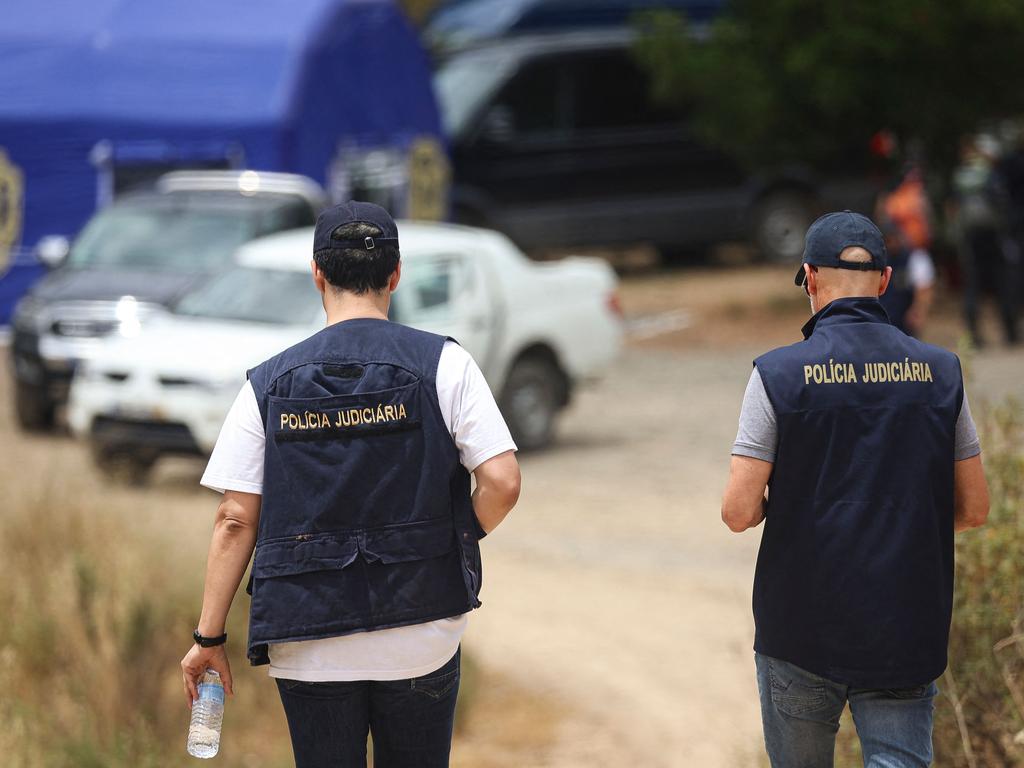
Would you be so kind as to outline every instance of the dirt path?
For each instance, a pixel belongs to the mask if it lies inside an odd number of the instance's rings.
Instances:
[[[582,393],[563,422],[559,447],[543,454],[523,457],[524,495],[507,523],[485,543],[485,606],[473,619],[466,644],[487,665],[539,690],[577,704],[539,766],[699,766],[709,768],[759,765],[760,725],[752,657],[751,583],[760,530],[736,537],[719,522],[718,509],[741,397],[753,356],[772,346],[796,341],[807,314],[806,299],[794,293],[778,269],[754,269],[731,276],[698,271],[630,280],[622,291],[635,328],[646,329],[600,386]],[[1024,399],[1024,355],[994,349],[972,359],[971,398],[978,403],[1012,393]],[[933,324],[935,340],[955,344],[957,320],[948,313]],[[668,317],[663,334],[647,334],[653,324],[634,321],[653,316]],[[748,302],[738,314],[725,295],[737,296]]]
[[[485,572],[484,607],[472,617],[465,646],[482,667],[479,713],[455,746],[454,764],[474,768],[667,766],[729,768],[758,765],[760,730],[751,648],[750,589],[759,531],[735,537],[719,521],[718,508],[740,401],[753,355],[769,347],[795,340],[807,312],[805,299],[786,283],[789,270],[755,269],[732,271],[699,270],[629,279],[622,289],[632,328],[644,330],[601,384],[581,393],[561,424],[559,444],[551,451],[523,457],[524,491],[520,504],[502,528],[484,542]],[[162,467],[148,490],[112,489],[94,474],[82,447],[62,438],[24,438],[13,429],[8,413],[7,370],[0,371],[2,460],[24,466],[26,483],[72,483],[74,492],[102,495],[160,521],[185,568],[202,567],[215,496],[196,489],[201,464],[177,462]],[[972,361],[974,403],[1013,392],[1024,399],[1024,355],[991,349]],[[945,343],[955,341],[956,321],[946,316],[935,327]]]
[[[473,620],[466,644],[486,663],[580,704],[588,730],[570,722],[545,766],[620,766],[632,761],[645,766],[736,766],[757,738],[756,690],[750,657],[749,582],[758,536],[732,537],[718,519],[718,503],[736,411],[749,367],[749,354],[739,353],[714,357],[630,349],[602,387],[583,394],[562,426],[563,441],[557,449],[523,459],[525,492],[518,508],[493,538],[485,541],[485,606]]]

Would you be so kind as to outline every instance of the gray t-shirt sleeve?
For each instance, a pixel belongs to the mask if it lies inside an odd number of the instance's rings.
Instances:
[[[965,391],[955,430],[955,437],[954,460],[959,461],[974,457],[982,453],[976,427],[970,411],[967,396]]]
[[[747,385],[741,409],[738,432],[731,451],[732,455],[745,456],[773,463],[776,456],[778,437],[776,415],[756,366],[752,372]]]

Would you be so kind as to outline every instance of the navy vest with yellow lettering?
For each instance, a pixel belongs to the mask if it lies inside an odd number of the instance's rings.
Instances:
[[[470,477],[460,463],[458,451],[441,415],[434,378],[445,339],[380,319],[352,319],[328,327],[248,372],[264,422],[266,438],[262,507],[250,582],[251,605],[248,656],[253,665],[268,663],[268,643],[314,639],[425,622],[455,616],[477,607],[481,578],[478,525],[471,504]]]
[[[847,298],[829,303],[804,326],[804,341],[770,352],[754,361],[778,420],[778,449],[769,484],[769,499],[754,583],[755,649],[837,682],[859,687],[910,687],[933,681],[945,670],[953,588],[954,462],[955,428],[963,396],[961,367],[955,354],[910,338],[891,325],[879,301],[871,298]]]

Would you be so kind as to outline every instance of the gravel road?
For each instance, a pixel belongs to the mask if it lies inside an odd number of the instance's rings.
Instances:
[[[507,523],[485,542],[485,607],[473,618],[466,645],[488,665],[516,674],[578,706],[545,764],[564,766],[623,766],[629,761],[646,766],[737,766],[757,746],[758,718],[750,644],[753,629],[749,611],[749,587],[759,534],[735,537],[720,522],[717,510],[739,403],[750,364],[750,355],[742,352],[715,355],[630,349],[603,385],[582,394],[562,425],[558,448],[523,459],[524,495]]]
[[[719,504],[744,386],[757,350],[740,348],[718,351],[630,347],[604,384],[582,394],[563,422],[558,448],[523,458],[524,490],[522,501],[503,526],[485,541],[485,605],[473,618],[466,644],[485,664],[576,705],[542,766],[668,766],[712,768],[759,765],[760,723],[752,655],[751,585],[760,529],[735,536],[719,520]],[[1024,356],[995,349],[973,359],[971,395],[979,411],[983,401],[1013,394],[1024,400]]]
[[[729,768],[759,765],[760,730],[751,645],[750,587],[760,530],[736,536],[721,524],[718,510],[741,398],[753,356],[769,347],[795,340],[807,312],[804,298],[784,289],[789,270],[758,268],[730,274],[696,271],[629,279],[624,284],[624,301],[636,336],[605,380],[580,393],[562,421],[556,448],[523,457],[524,490],[521,502],[503,526],[483,543],[485,563],[484,607],[473,615],[465,646],[483,668],[558,712],[552,736],[524,757],[513,749],[506,760],[468,758],[470,748],[493,755],[488,743],[516,741],[500,711],[488,713],[489,723],[471,733],[463,765],[587,767],[614,766]],[[184,560],[196,567],[206,545],[215,497],[195,488],[202,465],[194,461],[159,470],[150,490],[111,489],[94,474],[82,447],[64,438],[19,436],[5,411],[0,421],[6,460],[26,464],[41,481],[63,485],[67,476],[76,476],[74,492],[109,494],[163,519]],[[1024,355],[993,349],[977,356],[972,363],[972,402],[1014,393],[1024,400]],[[7,371],[0,371],[0,397],[8,401]],[[956,327],[955,317],[945,323],[947,343]]]

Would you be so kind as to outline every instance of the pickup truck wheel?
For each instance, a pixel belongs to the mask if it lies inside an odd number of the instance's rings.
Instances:
[[[15,390],[15,406],[17,421],[22,429],[28,431],[46,431],[53,427],[54,421],[55,405],[39,387],[17,382]]]
[[[551,444],[560,401],[559,394],[564,385],[562,375],[554,363],[538,358],[527,358],[515,363],[504,388],[501,400],[501,409],[517,446],[523,450],[535,450]]]
[[[125,447],[93,446],[91,450],[94,462],[106,479],[116,484],[140,487],[146,484],[158,457],[150,453],[141,453],[135,450]]]
[[[752,232],[754,241],[762,257],[767,261],[778,264],[797,265],[802,254],[805,234],[813,219],[812,206],[807,196],[794,191],[781,191],[770,194],[757,204],[754,212]]]

